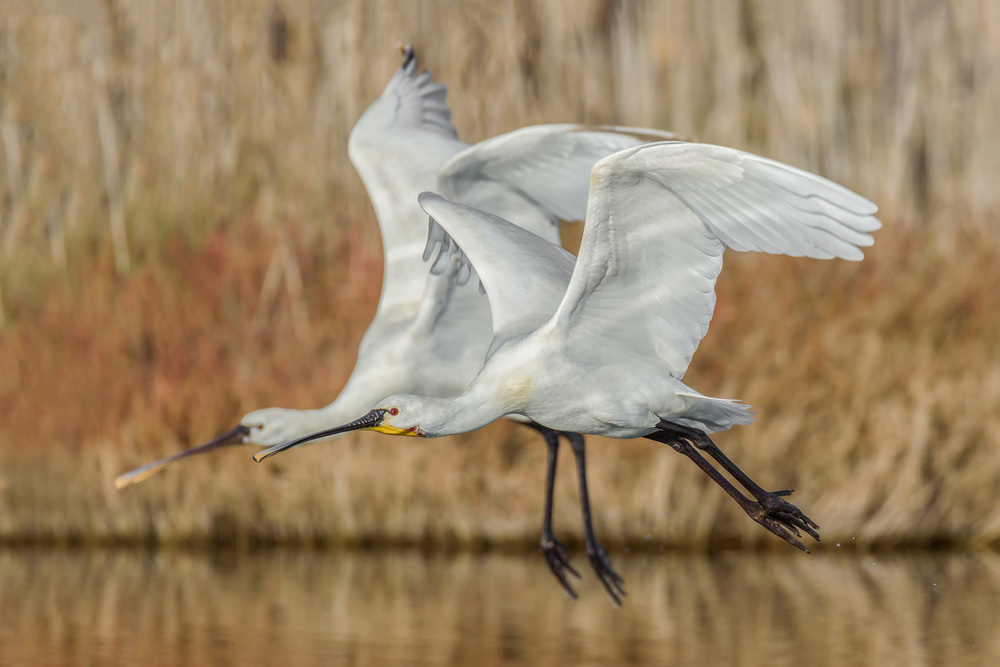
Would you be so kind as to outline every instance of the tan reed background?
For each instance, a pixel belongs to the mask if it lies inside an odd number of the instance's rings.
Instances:
[[[766,486],[799,488],[796,499],[834,541],[992,544],[1000,535],[1000,454],[1000,314],[996,176],[1000,171],[994,116],[1000,105],[1000,6],[990,2],[626,2],[557,0],[550,2],[131,2],[101,2],[0,2],[0,537],[7,540],[112,541],[527,543],[534,540],[540,515],[544,452],[537,438],[504,424],[461,438],[420,443],[364,436],[256,467],[242,450],[181,466],[123,494],[110,487],[117,473],[230,428],[247,410],[270,405],[310,407],[329,403],[342,385],[377,298],[382,259],[373,213],[345,154],[349,129],[399,65],[396,43],[412,40],[438,80],[448,83],[455,124],[467,142],[540,122],[610,123],[670,129],[686,137],[748,149],[816,171],[879,202],[885,227],[863,265],[733,255],[720,279],[717,318],[686,379],[704,393],[742,398],[757,407],[759,423],[718,437],[720,444]],[[591,463],[598,525],[608,544],[645,541],[688,545],[773,543],[687,462],[651,442],[593,441]],[[563,466],[558,511],[562,533],[579,535],[570,466]]]

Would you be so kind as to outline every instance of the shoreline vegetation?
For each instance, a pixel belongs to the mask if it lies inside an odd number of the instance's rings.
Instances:
[[[113,489],[113,477],[144,462],[210,439],[256,407],[274,404],[307,407],[333,396],[353,364],[353,351],[366,321],[340,315],[375,307],[380,271],[377,250],[358,260],[369,266],[367,279],[345,279],[346,253],[308,244],[294,231],[288,235],[309,280],[301,293],[310,328],[297,330],[293,304],[284,292],[262,307],[257,288],[264,280],[278,236],[234,223],[192,249],[178,242],[166,256],[116,277],[110,253],[96,266],[71,267],[76,278],[52,286],[31,320],[7,327],[0,348],[5,435],[0,454],[0,542],[269,544],[282,542],[466,546],[536,541],[541,514],[545,452],[527,430],[503,422],[467,436],[419,441],[364,434],[306,447],[283,460],[254,465],[248,445],[180,464],[123,493]],[[1000,510],[992,498],[1000,476],[996,446],[1000,427],[992,413],[1000,400],[1000,351],[989,331],[1000,331],[1000,296],[988,286],[1000,284],[997,240],[951,233],[952,250],[930,234],[897,229],[881,235],[862,264],[732,254],[719,282],[717,314],[687,378],[709,394],[738,397],[753,405],[759,420],[718,436],[719,445],[769,487],[798,489],[794,497],[822,526],[823,543],[994,545],[1000,538]],[[683,458],[653,442],[590,438],[590,467],[597,525],[608,545],[768,546],[766,536]],[[564,456],[557,497],[557,525],[569,541],[580,535],[575,481]],[[267,323],[254,330],[255,315]]]
[[[187,3],[171,8],[137,2],[77,3],[83,14],[0,14],[0,159],[0,544],[251,546],[278,544],[520,549],[537,544],[543,504],[545,449],[528,430],[502,422],[474,434],[424,442],[362,433],[256,465],[247,446],[181,464],[121,493],[112,486],[116,474],[219,435],[251,410],[267,406],[318,407],[332,401],[350,373],[358,343],[376,307],[383,270],[377,223],[345,151],[350,127],[399,65],[394,43],[413,38],[423,65],[446,85],[460,137],[470,142],[536,122],[582,122],[653,127],[756,152],[820,173],[877,201],[884,226],[861,264],[730,253],[718,284],[718,308],[686,379],[698,391],[752,403],[758,422],[719,435],[717,444],[768,488],[796,488],[792,501],[822,525],[820,548],[1000,546],[1000,291],[1000,231],[995,183],[1000,157],[992,117],[1000,103],[995,34],[1000,27],[1000,5],[953,0],[921,13],[907,5],[805,2],[774,12],[756,1],[626,4],[517,1],[502,15],[488,3],[342,4],[327,10],[322,3]],[[606,547],[617,548],[783,548],[682,457],[655,442],[587,438],[596,528]],[[556,498],[556,531],[567,544],[582,542],[571,455],[563,451]],[[569,248],[581,225],[567,225]]]

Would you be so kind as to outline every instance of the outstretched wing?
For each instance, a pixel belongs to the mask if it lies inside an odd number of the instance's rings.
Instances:
[[[619,127],[588,128],[581,125],[562,124],[525,127],[475,144],[450,159],[441,170],[437,191],[446,198],[497,214],[554,243],[559,243],[558,220],[582,220],[585,216],[590,172],[597,161],[613,153],[648,142],[675,138],[674,134],[653,130]]]
[[[369,106],[352,130],[348,146],[349,156],[364,183],[378,218],[383,244],[385,269],[379,314],[391,311],[400,316],[411,316],[419,306],[425,283],[426,269],[419,258],[425,239],[424,217],[415,202],[419,193],[436,187],[438,173],[447,160],[468,146],[457,138],[446,101],[446,86],[434,82],[429,71],[419,73],[417,59],[411,47],[407,47],[402,65],[389,82],[382,95]]]
[[[587,194],[591,170],[599,160],[620,150],[675,135],[654,130],[619,127],[588,128],[578,125],[544,125],[524,128],[479,143],[454,156],[442,169],[438,184],[445,197],[481,211],[466,211],[456,217],[473,225],[478,220],[491,220],[493,216],[481,216],[482,210],[504,218],[502,228],[511,222],[552,244],[560,244],[558,220],[582,219],[586,213]],[[491,279],[504,274],[496,271],[482,281],[484,290],[490,294],[495,334],[501,331],[506,335],[523,330],[530,321],[534,328],[548,320],[566,285],[560,284],[555,302],[524,317],[512,317],[516,310],[507,309],[500,293],[510,283],[506,278],[490,286]],[[443,244],[430,271],[436,274],[444,271],[453,252],[465,247],[462,241],[455,245],[446,231],[439,226],[432,214],[424,257],[425,261],[431,257],[438,243]],[[461,284],[473,273],[472,264],[466,258],[457,274]],[[515,238],[521,240],[529,238],[517,232],[505,232],[497,243],[501,244]],[[547,243],[542,243],[540,252],[548,253]],[[452,210],[442,204],[441,210]]]
[[[560,302],[573,272],[575,257],[559,246],[499,217],[471,207],[449,201],[434,193],[427,192],[420,195],[419,204],[434,221],[428,241],[428,254],[440,243],[441,247],[436,264],[449,264],[458,253],[462,266],[458,276],[468,278],[473,265],[489,298],[494,334],[493,348],[512,337],[533,331],[549,320]]]
[[[606,128],[590,129],[577,125],[546,125],[525,128],[482,142],[456,155],[442,168],[439,185],[446,198],[499,216],[551,243],[559,245],[558,219],[582,219],[586,212],[587,192],[591,170],[598,160],[624,148],[637,146],[653,138],[672,137],[670,133],[630,128]],[[467,291],[445,292],[439,290],[428,295],[445,294],[451,303],[438,305],[437,310],[443,313],[434,326],[440,329],[480,316],[478,304],[469,302],[475,295]],[[566,285],[560,285],[556,301],[544,310],[544,316],[519,318],[516,327],[509,322],[503,304],[492,306],[495,333],[501,330],[507,335],[523,329],[530,320],[536,328],[550,317]],[[439,241],[444,245],[430,272],[437,274],[446,270],[453,246],[448,235],[432,218],[424,258],[428,259]],[[459,283],[464,283],[474,271],[467,260],[457,273]],[[482,283],[494,301],[501,286],[486,287],[488,279]],[[469,212],[460,217],[465,220],[479,219]],[[526,238],[515,232],[516,238]]]
[[[616,363],[658,369],[680,379],[709,325],[715,305],[714,283],[720,271],[725,248],[821,258],[863,259],[862,247],[873,243],[869,232],[879,229],[875,204],[824,178],[780,163],[737,150],[708,145],[667,142],[633,148],[603,159],[593,170],[585,229],[575,271],[558,310],[548,326],[565,336],[568,354],[582,365]]]

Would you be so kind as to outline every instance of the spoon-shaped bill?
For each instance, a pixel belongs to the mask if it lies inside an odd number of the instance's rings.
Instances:
[[[206,453],[213,450],[228,446],[246,443],[251,429],[242,424],[211,441],[140,467],[116,477],[114,483],[117,490],[141,482],[161,470],[168,465],[182,459]]]
[[[258,463],[269,457],[302,444],[330,436],[355,430],[367,429],[379,426],[383,421],[386,413],[385,409],[375,408],[362,417],[345,425],[317,432],[270,448],[254,454],[253,458]]]

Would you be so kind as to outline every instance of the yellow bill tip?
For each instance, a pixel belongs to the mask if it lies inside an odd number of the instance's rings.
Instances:
[[[162,469],[162,465],[149,468],[144,467],[122,474],[115,478],[114,485],[118,491],[129,486],[135,485],[143,481]]]

